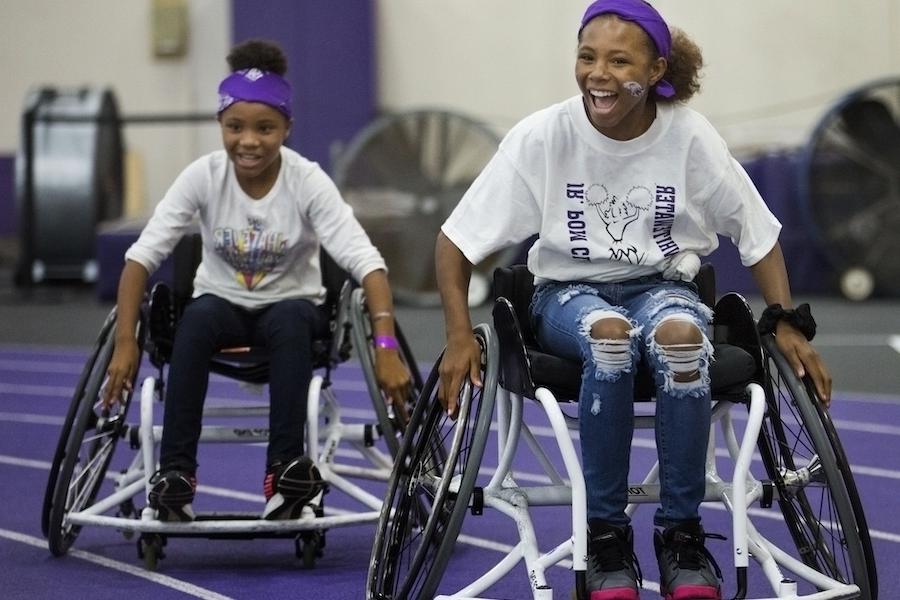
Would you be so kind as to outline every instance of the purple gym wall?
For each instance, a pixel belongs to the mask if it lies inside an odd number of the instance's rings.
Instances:
[[[269,39],[280,44],[288,58],[288,78],[292,83],[294,124],[288,145],[329,170],[332,146],[337,142],[346,143],[375,116],[375,90],[374,3],[370,0],[342,0],[338,2],[311,0],[233,0],[233,42],[238,43],[250,38]]]

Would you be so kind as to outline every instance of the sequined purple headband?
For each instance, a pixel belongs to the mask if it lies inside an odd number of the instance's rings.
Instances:
[[[579,35],[588,22],[598,16],[605,14],[613,14],[625,20],[633,22],[642,28],[654,43],[661,57],[668,59],[670,55],[672,43],[670,30],[664,19],[649,3],[642,0],[596,0],[587,9],[582,18]],[[675,95],[675,89],[668,81],[662,79],[654,85],[655,93],[662,97],[669,98]]]
[[[277,73],[252,68],[235,71],[221,81],[218,90],[219,101],[217,114],[221,114],[226,108],[239,101],[264,103],[276,109],[286,116],[291,121],[291,87],[287,80]]]

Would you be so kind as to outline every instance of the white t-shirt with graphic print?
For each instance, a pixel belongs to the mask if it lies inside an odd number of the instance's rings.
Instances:
[[[210,293],[249,309],[259,308],[285,299],[305,298],[319,304],[324,301],[325,291],[322,285],[319,255],[321,245],[336,262],[359,282],[372,270],[386,269],[385,263],[331,180],[317,164],[286,147],[281,147],[281,168],[276,181],[266,197],[254,199],[247,195],[238,184],[232,163],[224,150],[215,151],[196,160],[179,175],[158,205],[139,238],[126,252],[125,258],[136,261],[153,273],[171,252],[178,241],[192,226],[197,215],[203,241],[202,260],[194,280],[194,296]]]
[[[644,134],[626,142],[603,137],[590,123],[579,95],[525,117],[506,135],[493,158],[470,187],[441,229],[474,265],[493,252],[540,234],[528,254],[528,267],[538,280],[622,281],[664,271],[671,258],[689,253],[706,256],[718,247],[717,233],[729,237],[738,248],[743,265],[754,265],[775,246],[781,227],[746,173],[709,122],[697,112],[682,105],[658,102],[656,119]]]

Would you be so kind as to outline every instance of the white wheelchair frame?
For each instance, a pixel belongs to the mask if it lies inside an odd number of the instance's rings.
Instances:
[[[531,362],[513,304],[502,297],[495,304],[494,325],[481,324],[473,331],[482,348],[482,388],[477,394],[467,384],[461,392],[459,415],[455,420],[426,407],[436,402],[438,359],[417,404],[394,469],[376,535],[367,582],[368,600],[402,600],[435,595],[438,600],[484,600],[483,595],[523,561],[533,600],[550,600],[555,596],[546,569],[570,560],[580,599],[587,567],[587,520],[585,483],[571,430],[578,430],[578,420],[565,414],[550,388],[533,383]],[[744,298],[731,292],[717,302],[714,341],[732,347],[731,357],[740,357],[740,374],[722,395],[713,394],[712,421],[707,453],[705,502],[720,502],[732,516],[732,555],[738,599],[746,599],[751,556],[761,568],[773,598],[815,600],[877,597],[877,579],[867,525],[847,461],[829,417],[819,404],[809,384],[797,379],[770,335],[758,339],[752,313]],[[485,573],[451,595],[438,589],[466,512],[481,513],[486,506],[513,520],[519,541]],[[770,541],[754,526],[749,509],[756,501],[767,507],[777,501],[798,551],[796,557]],[[571,534],[547,549],[538,543],[531,507],[571,506]],[[533,397],[546,415],[562,460],[561,470],[551,459],[524,418],[524,397]],[[641,505],[660,502],[659,465],[658,460],[639,483],[629,484],[629,516]],[[513,465],[523,439],[541,467],[550,485],[522,485],[516,481]],[[496,403],[498,465],[486,484],[475,484],[494,411]],[[728,481],[717,470],[715,437],[717,425],[735,469]],[[808,495],[833,494],[827,501],[829,516],[815,515]],[[737,406],[747,409],[747,420],[742,437],[735,429],[731,411]],[[800,426],[795,435],[808,436],[809,450],[796,451],[787,436],[795,434],[791,418]],[[755,476],[750,466],[758,448],[767,472],[765,478]],[[454,440],[445,457],[429,451],[435,440]],[[654,415],[635,416],[635,429],[654,429]],[[801,540],[807,527],[815,532],[814,540]],[[472,440],[460,450],[459,440]],[[798,581],[806,586],[800,596]],[[505,344],[502,360],[499,347]]]
[[[573,571],[585,571],[587,566],[586,493],[579,458],[571,433],[578,430],[578,421],[563,412],[559,402],[549,389],[541,387],[536,390],[536,397],[547,417],[563,460],[566,480],[558,471],[523,418],[523,397],[500,389],[497,396],[498,444],[499,464],[490,481],[482,490],[484,504],[512,519],[520,536],[520,542],[489,571],[454,594],[436,596],[435,600],[487,600],[480,596],[524,561],[534,600],[551,600],[554,596],[545,574],[547,569],[565,560],[571,560]],[[721,502],[732,514],[734,567],[747,570],[750,555],[761,567],[777,599],[828,600],[858,598],[861,591],[857,585],[839,582],[814,570],[777,547],[758,532],[748,516],[747,509],[765,495],[763,482],[753,476],[750,467],[766,406],[765,393],[758,383],[747,385],[749,397],[749,415],[743,437],[739,442],[731,417],[732,402],[726,400],[714,402],[707,458],[707,489],[704,502]],[[540,551],[530,510],[532,506],[572,506],[572,535],[544,553]],[[520,440],[525,441],[544,468],[544,474],[551,479],[553,485],[534,487],[516,484],[512,466]],[[640,504],[658,504],[660,500],[658,460],[640,483],[629,484],[629,505],[627,512],[631,517]],[[731,481],[722,480],[715,463],[715,426],[717,422],[735,468]],[[825,590],[811,595],[797,596],[797,582],[786,576],[782,567]],[[635,429],[654,429],[654,416],[635,416]]]
[[[157,519],[156,511],[146,505],[138,515],[110,515],[135,497],[146,499],[150,489],[150,477],[158,468],[157,454],[163,428],[153,418],[160,400],[160,381],[152,375],[145,378],[140,387],[140,423],[136,426],[124,424],[125,413],[99,418],[96,430],[103,430],[103,419],[117,423],[115,436],[128,439],[137,452],[124,472],[106,475],[105,471],[115,444],[114,438],[107,453],[102,445],[89,447],[90,457],[84,465],[76,464],[69,480],[57,479],[61,465],[55,465],[48,487],[44,520],[53,554],[64,554],[82,526],[110,527],[127,534],[140,533],[139,554],[149,569],[156,568],[165,536],[219,537],[281,537],[377,521],[384,500],[350,480],[354,478],[387,482],[393,465],[392,448],[377,443],[387,435],[394,435],[392,410],[385,403],[374,377],[370,326],[361,289],[344,285],[336,312],[328,366],[313,373],[308,392],[306,434],[307,454],[313,457],[330,492],[339,491],[362,505],[359,511],[321,507],[325,489],[305,507],[301,518],[293,520],[264,520],[260,512],[210,513],[198,512],[192,522],[164,522]],[[331,371],[344,361],[337,356],[345,347],[348,335],[360,361],[379,423],[346,423],[342,418],[341,409],[330,380]],[[268,428],[203,424],[199,443],[265,443],[268,439]],[[260,417],[268,415],[268,404],[234,406],[207,406],[203,417]],[[60,445],[67,447],[62,459],[88,451],[83,444],[92,436],[89,429],[82,440],[73,440],[65,430]],[[315,537],[305,541],[302,552],[297,535],[297,554],[311,567],[319,550]],[[338,462],[338,448],[344,444],[368,461],[368,466]],[[77,397],[72,402],[101,413],[96,393],[88,381],[86,396],[93,394],[93,398]],[[104,478],[114,479],[114,492],[99,499],[78,496],[96,494]],[[108,340],[102,340],[98,360],[104,371],[112,350]],[[404,340],[402,356],[411,370],[417,369]],[[65,497],[65,506],[54,506],[54,500]],[[421,380],[415,370],[414,382]],[[93,372],[87,379],[97,379]]]

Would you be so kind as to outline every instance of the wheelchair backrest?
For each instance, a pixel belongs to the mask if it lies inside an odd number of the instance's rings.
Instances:
[[[202,257],[202,239],[200,233],[191,233],[183,236],[173,251],[173,262],[174,270],[172,289],[175,301],[179,310],[190,300],[193,292],[193,279]],[[342,289],[349,276],[323,249],[320,253],[320,266],[322,277],[322,283],[326,290],[326,305],[333,307],[337,304]]]

